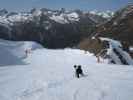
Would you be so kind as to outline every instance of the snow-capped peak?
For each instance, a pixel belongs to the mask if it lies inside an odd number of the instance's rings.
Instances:
[[[21,11],[21,13],[11,12],[8,13],[5,9],[1,9],[0,12],[0,22],[3,23],[12,25],[15,22],[23,21],[28,20],[32,20],[32,18],[36,16],[37,17],[41,17],[39,16],[43,13],[45,15],[49,17],[49,19],[50,19],[58,23],[59,23],[63,24],[72,22],[79,21],[80,17],[79,16],[81,15],[74,10],[69,11],[64,9],[58,10],[52,10],[44,8],[40,9],[33,8],[30,12],[26,12],[22,13]],[[100,16],[104,18],[108,18],[112,17],[114,13],[110,11],[102,12],[96,11],[98,10],[96,10],[88,12],[91,14]],[[83,12],[82,14],[84,14]]]
[[[50,17],[50,19],[55,21],[56,22],[63,24],[68,23],[72,21],[79,21],[79,15],[75,12],[70,12],[68,13],[62,13],[58,15],[55,15],[55,14]]]
[[[94,10],[89,12],[91,13],[89,14],[98,15],[104,18],[108,18],[113,17],[114,14],[115,13],[109,10],[100,12],[101,11]]]

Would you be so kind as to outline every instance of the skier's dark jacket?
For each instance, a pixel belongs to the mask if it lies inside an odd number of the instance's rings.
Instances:
[[[83,72],[81,68],[81,66],[78,66],[77,70],[76,68],[76,73],[81,74],[83,74]]]

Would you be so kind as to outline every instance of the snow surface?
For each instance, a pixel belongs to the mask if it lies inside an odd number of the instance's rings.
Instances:
[[[49,18],[52,20],[53,20],[58,23],[64,24],[69,23],[67,19],[65,19],[63,14],[62,14],[58,16],[53,15],[53,16]]]
[[[79,21],[79,16],[76,12],[72,12],[74,13],[71,13],[67,15],[69,20],[72,21]]]
[[[91,12],[90,10],[90,14],[101,16],[104,18],[110,18],[114,16],[114,12],[113,12],[109,10],[102,12],[96,10],[92,10]]]
[[[12,59],[16,57],[24,56],[24,47],[28,48],[29,47],[39,46],[39,48],[34,49],[32,51],[26,58],[21,58],[18,60],[12,65],[6,64],[8,65],[1,65],[0,70],[0,100],[133,100],[133,66],[111,65],[109,65],[103,62],[103,63],[98,64],[96,60],[95,56],[89,53],[85,54],[84,51],[79,50],[75,49],[53,50],[45,49],[40,48],[40,45],[33,42],[13,42],[2,40],[0,40],[0,51],[3,53],[0,53],[0,60],[5,59],[5,63]],[[73,65],[80,64],[83,66],[83,70],[86,76],[78,79],[74,75],[74,70]],[[23,60],[23,63],[18,62]]]
[[[58,23],[65,24],[69,23],[71,21],[79,21],[79,19],[80,19],[78,14],[75,12],[71,12],[73,13],[69,13],[67,14],[63,13],[59,15],[53,15],[49,18],[52,20],[53,20]]]
[[[19,13],[11,16],[6,17],[8,16],[0,16],[0,23],[11,25],[13,25],[14,22],[19,22],[29,20],[29,21],[32,20],[33,16],[30,14],[23,13]]]
[[[130,51],[132,52],[133,51],[133,47],[130,47]]]
[[[23,42],[13,42],[0,39],[0,58],[1,56],[0,62],[0,66],[12,65],[16,64],[15,65],[25,64],[24,61],[21,60],[24,59],[26,57],[25,50],[34,50],[40,48],[41,50],[42,46],[34,42],[24,41],[26,42],[21,41]]]
[[[121,60],[119,58],[118,54],[115,53],[113,49],[116,49],[117,51],[123,58],[127,63],[127,64],[132,65],[133,65],[133,60],[129,54],[127,53],[129,52],[124,51],[122,48],[122,46],[120,42],[118,41],[107,38],[100,37],[102,38],[99,38],[103,41],[108,41],[109,43],[109,47],[107,51],[107,55],[108,55],[114,60],[116,64],[122,64]]]

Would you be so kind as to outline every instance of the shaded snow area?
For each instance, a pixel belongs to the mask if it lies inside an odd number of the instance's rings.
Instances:
[[[34,50],[40,48],[42,48],[42,46],[38,44],[37,44],[34,42],[27,42],[29,41],[25,42],[12,42],[4,40],[1,40],[0,38],[0,58],[1,56],[0,62],[0,66],[13,65],[17,65],[26,64],[23,60],[25,57],[26,59],[26,55],[25,51],[27,50],[28,51]]]
[[[37,44],[33,42],[12,42],[1,40],[0,43],[0,51],[3,53],[0,53],[0,62],[3,58],[5,63],[9,60],[15,59],[13,65],[8,64],[0,67],[0,100],[133,100],[133,70],[132,66],[113,65],[109,65],[105,63],[98,64],[95,57],[92,54],[88,53],[87,54],[80,50],[74,49],[55,50],[43,49]],[[73,65],[82,65],[85,76],[78,79],[75,76]],[[31,50],[30,54],[26,58],[22,58],[25,54],[23,54],[25,46],[27,48],[31,47],[30,44],[35,44],[37,48]],[[18,64],[19,61],[23,61],[23,63]],[[17,61],[15,57],[19,58]]]

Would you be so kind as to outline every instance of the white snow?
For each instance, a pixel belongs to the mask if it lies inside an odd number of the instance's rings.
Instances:
[[[69,23],[71,21],[79,21],[79,19],[80,19],[78,14],[75,12],[71,12],[73,13],[63,14],[65,13],[58,15],[53,15],[49,18],[52,20],[53,20],[58,23],[65,24]]]
[[[103,41],[108,41],[109,42],[109,46],[110,46],[108,50],[106,51],[108,51],[107,54],[108,55],[114,60],[116,64],[122,64],[122,63],[119,58],[117,54],[112,50],[114,49],[118,50],[116,51],[119,52],[119,53],[129,65],[133,65],[133,60],[129,54],[125,51],[122,49],[122,46],[120,42],[112,39],[106,38],[101,37],[100,39]]]
[[[32,14],[24,13],[20,13],[10,16],[6,17],[8,16],[0,16],[0,23],[11,25],[13,25],[13,22],[17,22],[29,20],[29,21],[32,20],[33,17]]]
[[[52,15],[53,16],[49,18],[52,20],[53,20],[58,23],[64,24],[69,23],[67,19],[65,19],[63,14],[62,14],[58,16]]]
[[[108,55],[112,58],[108,60],[110,61],[108,62],[112,62],[110,60],[114,59],[112,60],[115,61],[116,64],[122,64],[119,58],[114,52],[112,49],[114,49],[112,47],[108,49],[107,54]]]
[[[10,13],[8,14],[6,14],[2,16],[0,16],[0,23],[11,25],[15,24],[14,23],[14,22],[18,22],[29,21],[34,20],[35,17],[38,17],[39,20],[40,16],[42,13],[47,16],[52,20],[53,20],[58,23],[65,24],[73,22],[78,22],[80,19],[79,14],[77,12],[73,11],[69,11],[61,12],[61,14],[58,10],[56,11],[49,10],[47,11],[42,11],[39,9],[34,9],[36,10],[31,13],[29,12],[23,12],[17,13],[10,15]],[[105,18],[111,18],[114,14],[114,13],[110,11],[100,12],[101,11],[93,10],[95,11],[90,11],[90,14],[97,15],[101,16]],[[84,14],[88,12],[83,12]],[[95,21],[94,18],[93,20]]]
[[[33,16],[38,16],[38,17],[43,13],[39,10],[37,9],[33,12]]]
[[[21,41],[23,42],[13,42],[5,40],[0,39],[0,58],[1,56],[0,62],[0,66],[12,65],[16,64],[14,65],[19,64],[17,65],[24,64],[25,64],[24,61],[21,60],[26,57],[25,50],[30,50],[41,49],[42,47],[42,46],[34,42],[24,41],[26,42]]]
[[[93,10],[88,12],[91,14],[97,15],[95,14],[97,14],[97,10]]]
[[[79,15],[75,12],[71,12],[73,13],[67,14],[69,20],[72,21],[79,21]]]
[[[96,57],[89,53],[85,54],[84,51],[73,49],[55,50],[43,49],[39,47],[35,49],[29,54],[27,58],[21,58],[11,65],[8,64],[0,67],[0,100],[133,100],[133,70],[132,66],[113,65],[109,65],[104,63],[98,64],[96,61]],[[7,58],[7,61],[20,56],[23,52],[23,47],[32,47],[26,45],[30,45],[35,44],[32,42],[13,42],[2,40],[0,40],[0,61],[5,58],[5,64]],[[78,79],[74,75],[74,70],[73,65],[80,64],[83,66],[83,70],[86,76]],[[22,60],[26,64],[17,63]],[[10,55],[8,54],[15,55],[15,57]],[[16,52],[12,51],[16,50]]]
[[[130,51],[132,52],[133,51],[133,47],[130,47]]]
[[[111,45],[111,46],[116,47],[122,47],[121,43],[118,41],[112,39],[101,37],[99,38],[103,41],[109,41]]]
[[[101,11],[93,10],[89,12],[90,14],[102,16],[104,18],[110,18],[114,16],[114,12],[113,12],[109,10],[105,11]]]

